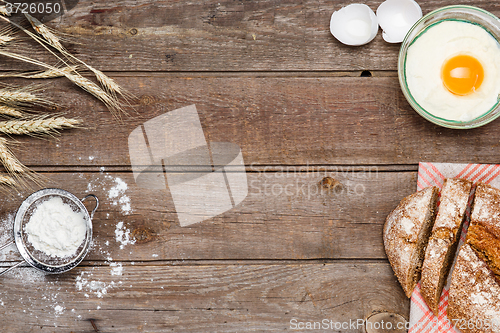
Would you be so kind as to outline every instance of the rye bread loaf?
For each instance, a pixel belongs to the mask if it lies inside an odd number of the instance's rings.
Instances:
[[[447,280],[450,269],[456,254],[457,247],[463,225],[466,210],[472,186],[472,182],[461,179],[445,179],[441,193],[439,209],[436,218],[432,232],[426,251],[422,269],[421,282],[421,293],[423,298],[433,313],[437,316],[439,311],[438,306],[443,288]]]
[[[469,244],[464,244],[461,248],[452,275],[452,280],[449,294],[447,314],[450,321],[453,324],[464,333],[489,333],[500,332],[500,287],[495,279],[494,275],[483,260],[476,253]]]
[[[416,285],[420,279],[422,263],[428,241],[434,222],[438,191],[438,187],[428,187],[403,199],[400,203],[388,216],[385,222],[383,236],[385,250],[391,265],[407,297],[410,297]]]

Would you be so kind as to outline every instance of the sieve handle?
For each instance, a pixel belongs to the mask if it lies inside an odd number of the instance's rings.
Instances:
[[[15,264],[6,269],[1,272],[0,271],[0,276],[1,276],[11,270],[19,266],[25,262],[24,260],[19,262],[18,262]]]
[[[90,194],[86,196],[81,200],[83,202],[89,198],[92,198],[96,201],[94,209],[91,211],[90,215],[91,221],[93,218],[94,214],[98,208],[99,204],[99,200],[98,200],[97,196],[93,195],[94,194]]]
[[[25,262],[23,261],[21,261],[17,263],[0,272],[0,276],[17,267],[23,263]],[[14,240],[11,240],[6,244],[0,247],[0,251],[6,248],[14,243]]]

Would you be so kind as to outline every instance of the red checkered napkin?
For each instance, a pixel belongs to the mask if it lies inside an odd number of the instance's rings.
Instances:
[[[421,162],[419,165],[417,187],[417,191],[429,186],[442,187],[445,178],[458,178],[467,179],[475,183],[480,182],[490,184],[495,187],[500,188],[500,165],[482,164],[461,164],[439,163],[429,163]],[[451,273],[441,296],[439,306],[439,317],[434,316],[432,312],[427,306],[420,293],[420,282],[416,287],[411,298],[409,333],[418,333],[423,332],[428,333],[441,332],[454,333],[459,332],[448,319],[446,314],[446,310],[448,306],[448,292],[451,280]],[[471,197],[466,212],[466,219],[459,246],[464,242],[464,232],[469,225]]]

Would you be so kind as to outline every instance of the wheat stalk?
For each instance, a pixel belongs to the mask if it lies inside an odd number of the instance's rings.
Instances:
[[[13,107],[6,105],[0,105],[0,114],[12,117],[16,117],[18,118],[23,116],[23,113],[17,109]]]
[[[45,134],[47,135],[58,134],[60,130],[74,128],[78,126],[81,122],[80,120],[62,117],[51,117],[47,118],[43,117],[32,119],[4,121],[0,122],[0,133],[11,135],[24,135]]]

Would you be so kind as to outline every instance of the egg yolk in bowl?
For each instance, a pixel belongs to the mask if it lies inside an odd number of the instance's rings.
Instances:
[[[475,57],[468,55],[456,55],[445,61],[443,65],[441,76],[444,86],[452,93],[458,95],[467,95],[476,91],[480,87],[484,77],[484,69],[480,62]]]

